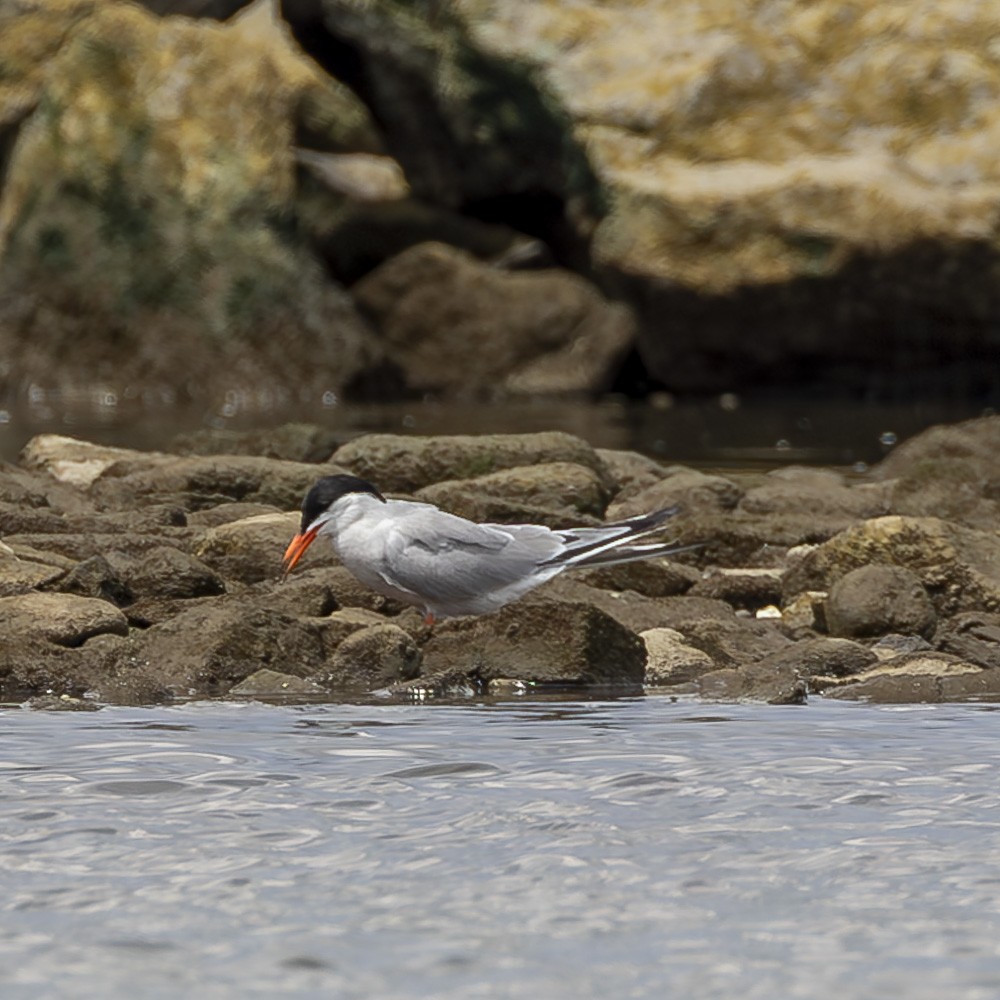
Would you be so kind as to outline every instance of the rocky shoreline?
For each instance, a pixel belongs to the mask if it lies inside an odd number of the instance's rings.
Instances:
[[[326,461],[314,462],[321,430],[296,425],[242,439],[232,434],[177,440],[170,452],[137,452],[45,434],[28,442],[17,465],[0,467],[0,698],[45,707],[87,707],[110,703],[145,704],[192,698],[368,699],[660,692],[719,700],[800,703],[813,696],[901,703],[1000,698],[1000,537],[997,533],[1000,417],[927,430],[902,445],[864,478],[804,466],[720,475],[659,463],[635,453],[597,449],[564,433],[427,438],[369,434],[335,448]],[[417,497],[473,519],[570,527],[680,503],[675,536],[701,547],[666,560],[568,573],[493,615],[425,625],[418,613],[369,591],[340,566],[329,546],[315,545],[291,579],[279,583],[281,552],[298,527],[300,499],[314,480],[335,470],[362,475],[393,495]]]

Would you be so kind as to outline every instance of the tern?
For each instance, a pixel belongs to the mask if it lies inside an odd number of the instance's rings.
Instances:
[[[679,510],[675,506],[597,527],[555,530],[542,525],[477,523],[446,512],[429,503],[386,499],[372,483],[352,475],[332,475],[321,479],[305,494],[300,529],[287,547],[283,561],[285,579],[318,536],[328,536],[343,565],[362,583],[379,593],[421,609],[429,626],[437,619],[492,613],[570,568],[605,566],[664,556],[694,547],[664,542],[636,542],[657,531]]]

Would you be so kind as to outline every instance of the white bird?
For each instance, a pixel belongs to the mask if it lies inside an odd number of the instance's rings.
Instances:
[[[431,504],[385,498],[372,483],[351,475],[334,475],[320,479],[304,497],[300,532],[291,541],[282,560],[286,578],[318,535],[328,536],[343,565],[372,590],[423,610],[427,624],[444,617],[490,614],[571,567],[606,566],[672,554],[690,547],[663,542],[636,544],[636,540],[656,532],[679,508],[672,507],[598,527],[553,530],[542,525],[477,523],[443,511]]]

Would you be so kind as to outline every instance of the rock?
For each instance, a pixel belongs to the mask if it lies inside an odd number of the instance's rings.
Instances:
[[[927,651],[933,648],[930,643],[919,635],[891,633],[882,637],[871,646],[871,651],[880,661],[891,659],[898,656],[909,653]]]
[[[787,600],[804,591],[826,589],[853,569],[876,563],[903,567],[916,574],[927,591],[938,615],[946,617],[963,610],[1000,610],[1000,539],[995,533],[972,530],[937,519],[889,516],[861,522],[812,550],[786,574],[783,586]]]
[[[120,607],[130,604],[134,598],[134,594],[119,573],[112,567],[104,556],[95,555],[78,563],[73,569],[53,582],[52,588],[63,593],[104,600]]]
[[[899,566],[871,564],[848,572],[833,585],[825,605],[826,624],[831,635],[845,638],[878,636],[891,632],[926,635],[932,631],[936,622],[934,608],[920,579],[911,571]]]
[[[732,618],[728,621],[714,618],[698,617],[678,622],[673,627],[684,636],[685,642],[707,654],[718,667],[736,667],[763,660],[770,660],[787,649],[792,644],[770,622]],[[677,600],[695,600],[692,598],[683,598]]]
[[[976,368],[991,363],[986,329],[999,301],[985,277],[995,261],[993,213],[998,200],[997,170],[980,138],[996,127],[995,94],[1000,76],[991,54],[992,16],[952,0],[901,34],[886,15],[844,19],[844,5],[826,0],[790,13],[778,35],[772,29],[773,10],[726,2],[706,18],[701,7],[682,20],[670,3],[647,2],[612,8],[595,0],[578,4],[460,0],[459,8],[479,43],[509,57],[530,60],[566,106],[601,178],[612,191],[611,209],[595,231],[594,254],[599,267],[616,276],[642,311],[641,354],[651,373],[673,390],[729,390],[751,379],[789,385],[807,371],[826,383],[891,385],[897,371],[880,338],[886,329],[897,331],[893,358],[904,356],[921,374],[937,368],[942,388],[957,377],[977,386]],[[942,62],[955,65],[914,110],[910,95]],[[872,55],[863,72],[855,72],[858,51]],[[830,108],[851,109],[831,128]],[[958,342],[952,334],[957,325],[975,328]]]
[[[308,678],[322,677],[329,661],[320,628],[312,621],[234,603],[219,605],[210,602],[198,605],[144,631],[132,634],[128,640],[108,652],[94,668],[93,686],[103,699],[113,700],[122,682],[139,677],[156,685],[176,697],[202,697],[223,695],[235,684],[264,668]]]
[[[614,493],[618,494],[635,495],[654,485],[669,474],[669,470],[660,463],[651,458],[634,451],[597,448],[597,454],[608,470],[615,485]]]
[[[344,290],[328,281],[299,231],[287,224],[295,200],[292,118],[302,97],[323,85],[314,65],[281,41],[277,21],[270,35],[227,24],[158,18],[128,3],[60,4],[56,15],[23,10],[15,36],[32,39],[37,59],[35,101],[9,158],[5,178],[0,277],[0,348],[8,362],[3,387],[13,392],[28,384],[69,394],[99,391],[109,410],[138,385],[146,403],[168,405],[179,397],[272,401],[286,392],[339,392],[381,362],[379,346]],[[7,66],[11,32],[3,28],[0,59]]]
[[[664,475],[656,482],[634,493],[627,487],[621,491],[607,510],[607,520],[617,520],[679,504],[684,515],[706,511],[731,511],[739,502],[742,492],[734,483],[724,477],[706,474],[696,470],[678,466],[674,466],[664,470]]]
[[[90,712],[100,710],[102,706],[93,701],[75,697],[65,694],[61,695],[48,694],[36,696],[28,700],[23,707],[38,711],[85,711]]]
[[[931,516],[985,530],[992,530],[1000,517],[1000,461],[997,450],[1000,446],[1000,417],[986,417],[957,424],[931,428],[900,444],[872,471],[891,491],[892,513],[911,516]]]
[[[781,610],[783,623],[790,630],[813,630],[826,631],[825,606],[828,595],[827,591],[805,591],[786,604]]]
[[[740,500],[738,510],[747,515],[791,515],[808,518],[830,535],[845,529],[858,520],[889,514],[889,490],[881,485],[866,490],[848,487],[840,475],[829,470],[807,469],[793,466],[770,473],[762,484],[748,490]]]
[[[966,661],[991,669],[1000,668],[1000,613],[966,612],[952,617],[941,622],[934,636],[935,645],[942,651],[957,656]]]
[[[415,196],[428,203],[453,207],[481,205],[480,215],[531,219],[531,230],[557,248],[562,256],[581,258],[602,197],[585,153],[572,135],[568,120],[557,103],[538,86],[529,63],[490,53],[452,9],[440,8],[430,18],[404,6],[359,5],[345,0],[304,3],[286,0],[281,9],[301,46],[334,76],[361,92],[383,132],[387,152],[400,161]],[[350,67],[339,53],[351,52]]]
[[[394,624],[386,623],[363,627],[344,638],[331,659],[326,681],[331,688],[372,690],[382,688],[394,682],[411,680],[420,673],[421,651],[408,633]]]
[[[582,278],[565,270],[505,271],[480,262],[466,252],[442,244],[424,243],[391,258],[352,287],[355,301],[378,329],[389,356],[400,368],[412,389],[466,398],[607,391],[634,337],[633,317],[623,305],[607,301]]]
[[[722,599],[737,609],[756,610],[780,601],[782,589],[780,571],[773,569],[716,569],[694,584],[688,592],[692,596]]]
[[[0,543],[0,598],[26,593],[40,587],[52,584],[64,575],[65,570],[53,565],[20,557],[10,547]]]
[[[506,469],[467,480],[448,480],[425,487],[416,493],[418,499],[444,506],[452,492],[470,492],[477,496],[504,499],[561,513],[574,512],[601,518],[609,500],[609,493],[600,475],[591,468],[575,463],[555,462]]]
[[[794,667],[786,664],[776,665],[770,662],[748,664],[738,668],[728,668],[704,674],[697,680],[697,691],[703,699],[714,701],[761,701],[777,705],[803,704],[807,699],[807,687],[805,682],[797,673]]]
[[[669,686],[689,682],[718,668],[707,654],[686,643],[682,634],[670,628],[656,628],[640,633],[647,650],[645,682],[647,686]]]
[[[630,590],[647,597],[656,598],[676,596],[689,592],[693,584],[701,578],[699,571],[682,563],[659,559],[641,561],[574,571],[572,576],[580,582],[599,589],[619,591]]]
[[[845,638],[817,637],[796,642],[774,655],[768,662],[772,665],[788,665],[794,668],[798,675],[806,677],[843,677],[863,673],[879,661],[873,650]]]
[[[554,683],[578,686],[610,686],[626,690],[637,689],[643,684],[646,656],[644,643],[634,633],[591,604],[529,597],[490,616],[449,620],[438,625],[423,649],[424,659],[421,680],[450,672],[461,674],[478,682],[510,677],[536,684]]]
[[[282,571],[282,556],[289,543],[300,527],[300,514],[286,513],[258,515],[210,528],[195,547],[195,555],[224,578],[249,583],[279,579]],[[311,547],[302,568],[339,565],[331,546],[320,538]]]
[[[21,452],[21,461],[28,468],[46,472],[58,481],[82,489],[89,487],[108,469],[123,460],[136,460],[141,457],[149,466],[170,462],[169,456],[161,453],[142,453],[129,449],[107,446],[56,434],[40,434],[30,439]]]
[[[142,458],[119,461],[105,471],[91,487],[91,494],[96,500],[118,508],[162,503],[166,498],[178,503],[186,510],[214,507],[226,500],[269,504],[284,510],[298,509],[308,490],[320,476],[343,471],[334,467],[242,456],[179,457],[151,465]]]
[[[283,512],[273,505],[249,502],[225,501],[216,505],[190,512],[187,516],[188,523],[193,527],[204,528],[211,528],[256,516],[268,514],[279,514]]]
[[[171,441],[168,449],[172,454],[210,456],[223,454],[270,458],[299,463],[324,463],[340,444],[339,436],[327,428],[305,423],[287,423],[277,427],[250,431],[238,431],[227,429],[205,429],[175,436]]]
[[[604,479],[608,474],[593,448],[581,439],[562,432],[553,431],[533,434],[499,434],[495,435],[414,437],[385,434],[365,435],[345,444],[334,453],[331,461],[341,468],[372,482],[386,493],[412,493],[433,483],[479,477],[500,470],[545,463],[575,463],[591,469]]]
[[[341,609],[355,608],[364,609],[381,614],[393,616],[397,615],[407,607],[399,602],[374,592],[359,581],[345,567],[337,565],[322,569],[320,577],[329,587],[337,603]]]
[[[541,597],[550,597],[561,600],[588,604],[601,610],[632,631],[638,633],[655,628],[670,626],[672,619],[669,607],[662,602],[631,591],[609,591],[592,587],[576,579],[572,572],[556,578],[534,592]]]
[[[65,594],[35,593],[0,598],[0,634],[4,644],[14,644],[29,639],[41,639],[59,646],[78,647],[91,637],[105,633],[126,635],[128,631],[127,621],[121,611],[106,601]]]
[[[261,668],[229,689],[228,697],[264,699],[281,699],[323,694],[324,690],[320,685],[308,679],[266,668]]]
[[[286,579],[269,578],[251,586],[239,599],[246,600],[249,595],[257,606],[295,616],[310,617],[324,617],[336,612],[339,606],[323,566],[298,570]]]
[[[949,690],[957,691],[972,678],[978,678],[983,672],[980,668],[947,654],[918,652],[899,656],[868,670],[860,680],[828,689],[824,692],[826,696],[844,700],[865,700],[884,703],[909,703],[938,702],[944,699],[943,681],[960,681],[960,685]],[[981,682],[973,682],[981,687]]]
[[[219,594],[225,591],[225,583],[211,568],[197,558],[171,546],[158,546],[145,552],[137,559],[115,560],[115,568],[125,580],[128,592],[145,597],[178,598],[185,599]]]

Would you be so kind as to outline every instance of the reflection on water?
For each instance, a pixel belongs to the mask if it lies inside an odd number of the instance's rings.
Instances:
[[[310,402],[235,399],[208,411],[191,406],[143,405],[141,399],[126,400],[98,390],[65,401],[44,396],[18,410],[0,410],[0,459],[12,460],[35,433],[61,433],[104,443],[144,449],[164,448],[176,434],[211,427],[244,430],[274,427],[289,421],[315,422],[348,438],[371,431],[411,434],[493,433],[562,430],[577,434],[599,447],[637,450],[664,460],[715,466],[773,466],[800,462],[851,466],[876,462],[897,443],[934,424],[952,422],[992,412],[975,403],[944,400],[888,404],[785,396],[745,398],[727,392],[716,397],[683,400],[661,392],[640,403],[613,396],[597,402],[523,401],[489,404],[420,402],[380,405],[343,405],[334,395]]]
[[[93,714],[2,713],[0,854],[5,886],[0,902],[0,987],[3,997],[363,997],[726,998],[906,997],[910,1000],[992,997],[1000,993],[1000,791],[995,780],[1000,757],[993,706],[963,705],[883,708],[833,703],[797,708],[734,706],[705,712],[704,706],[653,699],[549,705],[272,707],[208,703],[150,710],[109,709]]]

